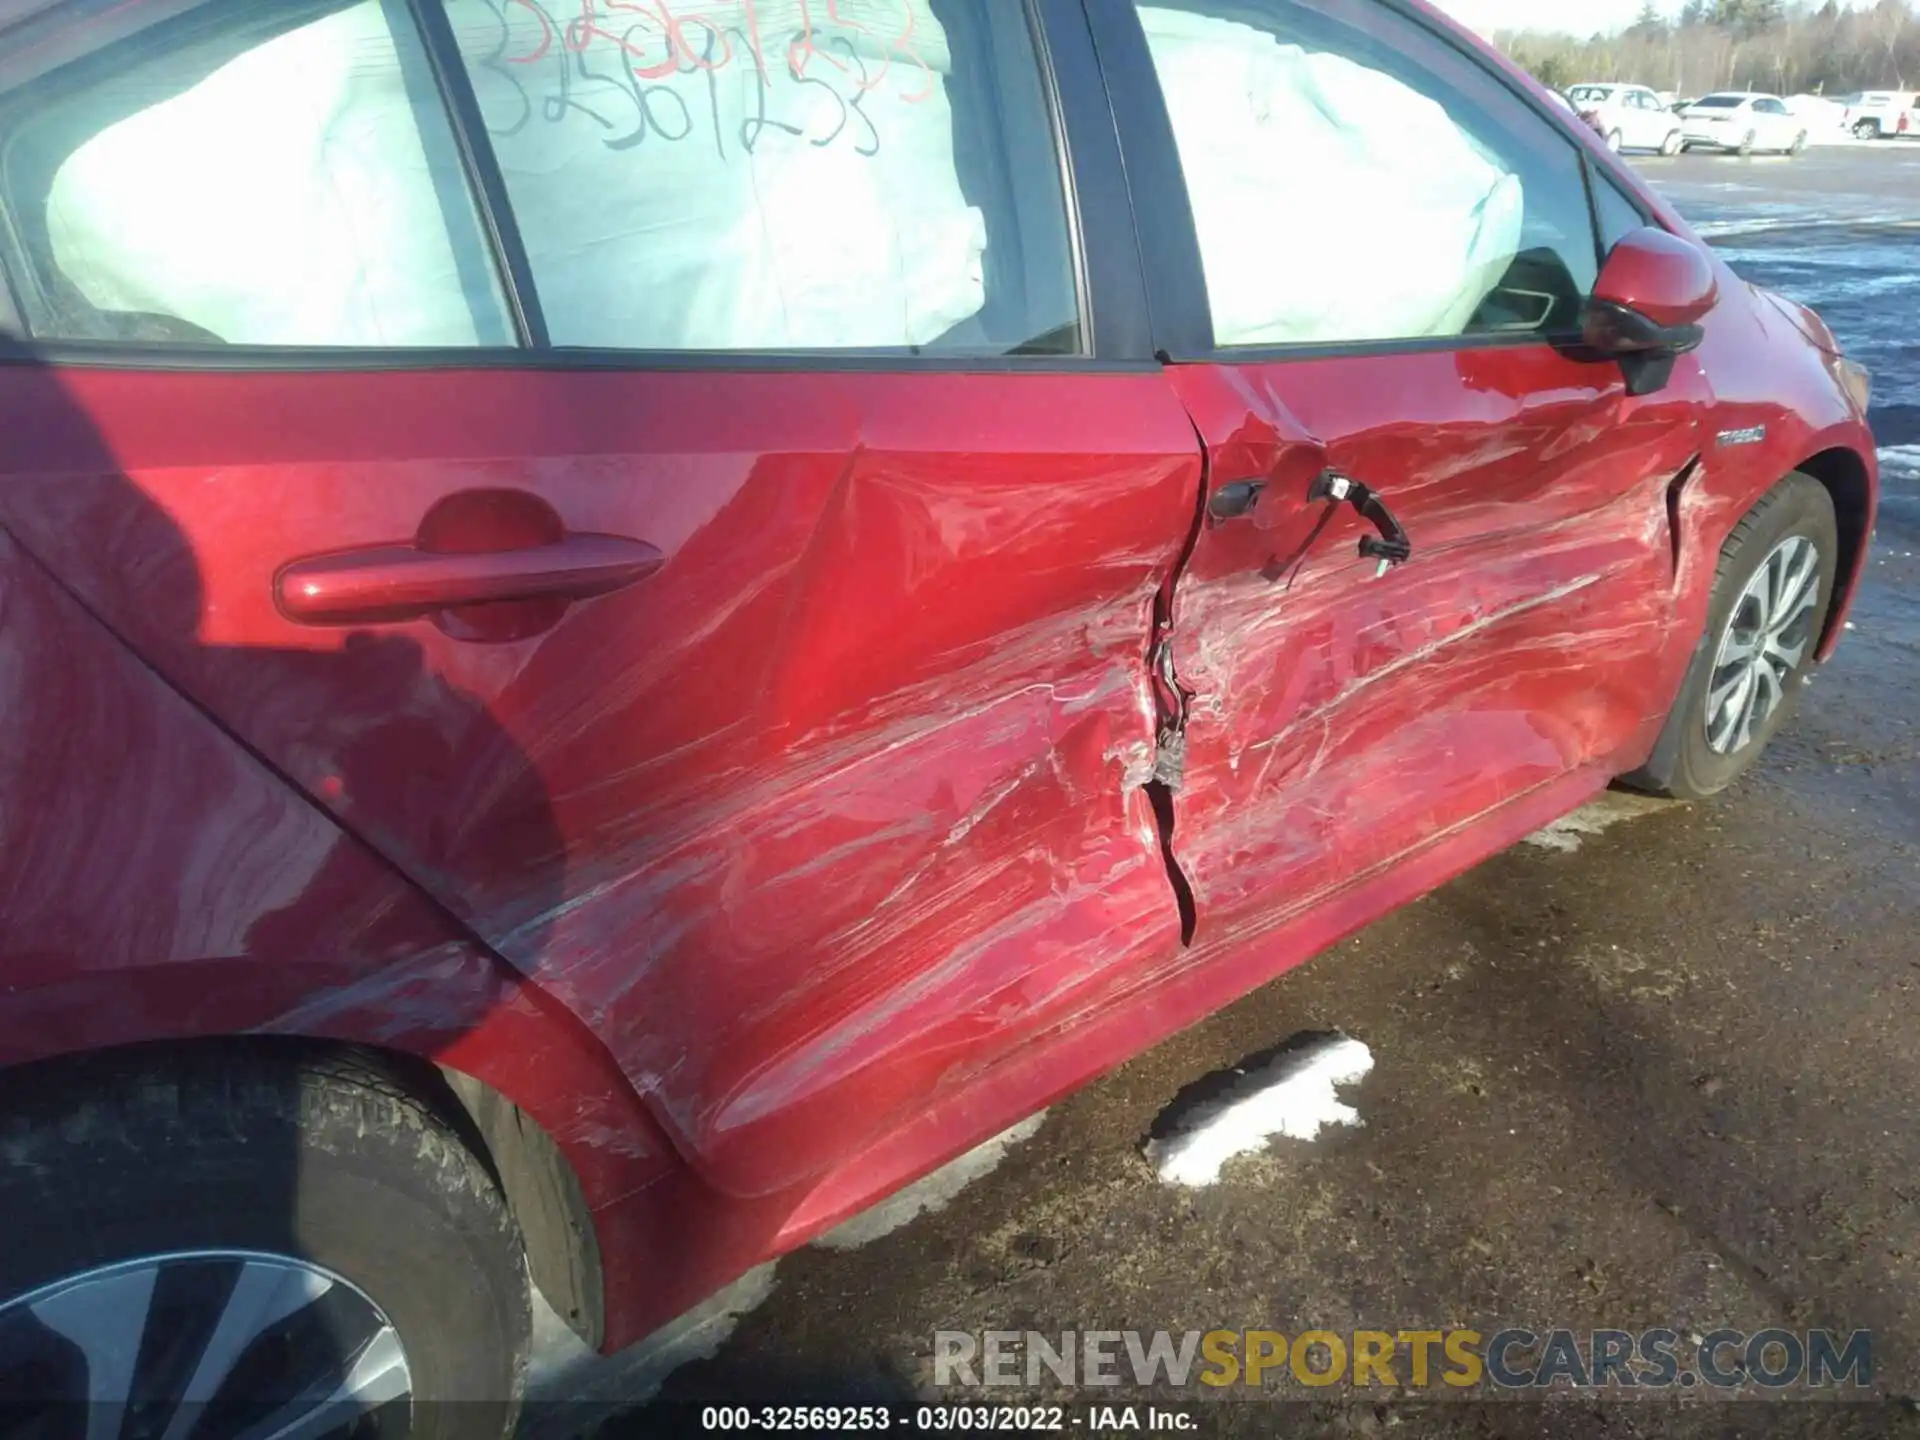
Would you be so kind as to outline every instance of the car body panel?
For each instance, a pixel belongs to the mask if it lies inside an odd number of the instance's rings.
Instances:
[[[1569,87],[1566,93],[1580,111],[1597,117],[1596,129],[1604,136],[1619,133],[1623,149],[1661,150],[1682,129],[1675,117],[1661,102],[1656,92],[1645,86],[1611,83],[1586,83]]]
[[[1784,153],[1803,143],[1808,123],[1786,111],[1780,96],[1745,92],[1720,92],[1691,103],[1682,113],[1685,143],[1737,151],[1751,135],[1753,151]],[[1779,107],[1778,114],[1764,107]]]
[[[1201,925],[1266,926],[1271,909],[1306,906],[1564,774],[1631,758],[1660,702],[1649,682],[1668,650],[1692,642],[1669,628],[1673,541],[1667,530],[1666,489],[1698,451],[1698,412],[1708,393],[1696,367],[1683,365],[1660,395],[1627,397],[1617,367],[1570,360],[1543,344],[1344,358],[1181,367],[1173,377],[1209,446],[1211,487],[1263,475],[1270,483],[1250,518],[1206,526],[1179,585],[1174,667],[1195,697],[1188,714],[1186,785],[1176,798],[1175,852],[1194,891]],[[1355,545],[1371,529],[1349,508],[1307,501],[1307,483],[1327,466],[1375,488],[1413,541],[1413,559],[1379,576]]]
[[[152,1040],[263,1032],[358,1041],[429,1057],[496,1087],[556,1139],[587,1196],[605,1274],[605,1347],[624,1346],[721,1286],[1556,818],[1644,759],[1688,664],[1727,531],[1785,471],[1832,450],[1859,457],[1873,502],[1873,441],[1818,345],[1718,261],[1722,292],[1700,348],[1658,395],[1625,397],[1616,367],[1528,345],[1155,369],[650,373],[599,365],[248,373],[0,363],[0,637],[9,710],[28,727],[0,777],[0,807],[36,818],[35,843],[0,862],[12,904],[0,955],[0,1064]],[[628,590],[512,619],[523,639],[481,641],[460,616],[334,629],[294,623],[273,600],[287,562],[409,540],[439,502],[506,489],[537,495],[568,529],[655,544],[667,564]],[[1310,517],[1297,491],[1275,491],[1252,520],[1202,529],[1174,595],[1174,666],[1195,697],[1172,847],[1199,905],[1188,944],[1147,794],[1162,719],[1145,660],[1154,615],[1191,536],[1202,488],[1261,467],[1298,488],[1324,460],[1380,485],[1414,539],[1414,561],[1376,581],[1342,512],[1290,578],[1263,573],[1299,545]],[[1542,88],[1418,0],[1409,5],[1502,75],[1667,229],[1705,243]],[[1837,588],[1830,654],[1865,553]],[[1046,6],[1047,29],[1078,28],[1073,7]]]
[[[1137,952],[1177,944],[1179,920],[1146,797],[1155,719],[1142,659],[1152,604],[1189,527],[1199,471],[1186,418],[1158,375],[708,375],[512,372],[275,376],[89,371],[62,376],[72,406],[95,423],[114,466],[95,473],[51,440],[6,460],[0,518],[173,682],[513,964],[581,1016],[716,1185],[759,1194],[802,1180],[951,1086],[1054,1006],[1089,1004]],[[302,626],[275,608],[275,574],[306,555],[406,544],[425,515],[451,498],[504,491],[540,497],[570,532],[626,536],[659,547],[666,565],[628,590],[578,603],[526,640],[482,644],[435,622]]]

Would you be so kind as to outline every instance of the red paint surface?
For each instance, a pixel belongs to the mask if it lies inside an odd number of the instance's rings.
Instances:
[[[1637,312],[1660,325],[1674,327],[1692,324],[1711,311],[1718,298],[1718,281],[1712,258],[1704,245],[1649,227],[1625,236],[1611,249],[1593,295]]]
[[[1093,374],[143,373],[0,365],[0,694],[14,743],[0,754],[0,809],[19,818],[0,857],[0,1064],[142,1040],[263,1031],[356,1039],[434,1057],[498,1087],[556,1137],[597,1216],[612,1345],[624,1344],[720,1285],[1563,813],[1645,756],[1698,636],[1718,546],[1757,495],[1812,454],[1873,451],[1822,350],[1713,259],[1720,299],[1666,391],[1629,398],[1615,368],[1532,347]],[[446,557],[561,545],[565,536],[607,536],[658,551],[659,567],[612,594],[503,598],[407,619],[297,624],[275,599],[289,564],[375,549]],[[1174,594],[1173,662],[1192,699],[1174,845],[1200,909],[1189,947],[1145,793],[1161,719],[1146,665],[1155,603],[1184,553],[1204,489],[1250,478],[1268,485],[1250,517],[1202,529]],[[1379,579],[1354,550],[1362,522],[1341,509],[1315,538],[1306,482],[1331,464],[1377,488],[1413,537],[1414,560]],[[1760,425],[1765,443],[1719,448],[1718,432]]]

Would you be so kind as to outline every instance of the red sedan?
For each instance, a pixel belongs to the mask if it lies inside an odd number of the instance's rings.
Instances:
[[[372,1411],[434,1433],[499,1433],[505,1410],[428,1401],[516,1394],[529,1341],[529,1276],[589,1344],[623,1347],[722,1286],[1626,779],[1667,796],[1708,797],[1752,765],[1834,643],[1865,560],[1877,489],[1865,376],[1809,310],[1743,283],[1549,94],[1416,0],[892,1],[0,1],[0,896],[0,1395],[84,1428],[88,1395],[144,1434],[314,1433]]]

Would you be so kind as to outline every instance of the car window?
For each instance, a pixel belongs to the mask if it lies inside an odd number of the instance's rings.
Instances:
[[[1168,109],[1199,240],[1216,344],[1223,346],[1351,343],[1501,333],[1538,335],[1574,331],[1597,272],[1597,249],[1576,142],[1467,56],[1432,32],[1367,0],[1136,0]]]
[[[1021,0],[712,0],[680,11],[617,0],[444,0],[492,142],[553,344],[666,351],[913,349],[962,355],[1076,351],[1081,343],[1066,202],[1040,68]]]
[[[1637,202],[1630,199],[1619,187],[1596,168],[1593,172],[1594,198],[1603,255],[1608,252],[1626,235],[1647,226],[1649,222]]]
[[[1738,108],[1744,103],[1744,97],[1736,95],[1711,95],[1693,102],[1694,108],[1713,109],[1731,109]]]
[[[1763,99],[1755,102],[1754,109],[1761,113],[1779,115],[1787,113],[1783,103],[1773,99]]]
[[[495,270],[424,50],[396,4],[277,6],[175,0],[170,6],[117,6],[77,21],[73,7],[53,7],[0,39],[0,215],[27,333],[39,339],[383,347],[507,345],[514,339]],[[155,10],[172,18],[147,25]]]

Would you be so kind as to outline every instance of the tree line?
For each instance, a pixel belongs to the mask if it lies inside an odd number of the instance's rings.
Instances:
[[[1760,90],[1786,95],[1809,93],[1836,95],[1874,89],[1902,89],[1920,80],[1920,21],[1910,0],[1879,0],[1869,8],[1844,9],[1832,0],[1820,5],[1772,0],[1688,0],[1677,21],[1669,21],[1649,2],[1633,25],[1618,34],[1586,37],[1523,30],[1497,33],[1494,43],[1543,83],[1558,89],[1583,81],[1621,81],[1645,84],[1689,99],[1716,90]]]

